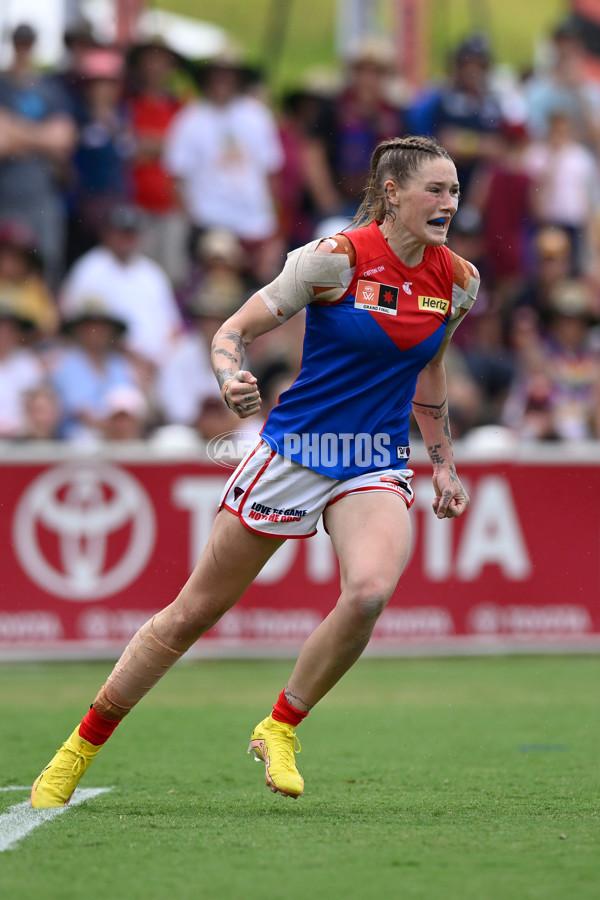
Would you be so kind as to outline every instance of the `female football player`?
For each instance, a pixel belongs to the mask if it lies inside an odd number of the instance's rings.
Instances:
[[[256,446],[241,463],[226,486],[210,537],[197,565],[176,599],[145,624],[132,639],[85,717],[37,779],[32,789],[32,805],[37,808],[66,805],[84,771],[119,723],[166,671],[235,604],[283,541],[311,536],[321,516],[340,563],[341,591],[338,602],[305,643],[287,683],[269,715],[252,731],[249,750],[265,762],[267,787],[286,796],[299,797],[305,785],[295,763],[296,727],[362,654],[407,562],[410,539],[409,509],[413,501],[408,438],[410,412],[414,412],[433,466],[433,513],[440,519],[461,516],[470,502],[455,470],[448,415],[444,355],[454,330],[475,299],[479,283],[477,270],[445,247],[448,227],[458,205],[459,187],[454,163],[439,143],[420,136],[382,141],[373,154],[364,200],[351,229],[292,251],[280,275],[246,302],[215,334],[212,363],[225,401],[243,420],[259,411],[262,402],[256,377],[244,367],[244,349],[256,338],[306,308],[306,326],[301,373],[268,417]]]

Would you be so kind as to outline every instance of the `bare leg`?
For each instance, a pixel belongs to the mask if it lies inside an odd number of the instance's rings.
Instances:
[[[215,624],[239,599],[283,540],[257,535],[247,530],[237,517],[227,511],[221,511],[218,515],[205,548],[192,574],[175,600],[141,628],[129,644],[96,698],[93,707],[100,715],[112,720],[121,720],[195,641]]]
[[[34,808],[56,808],[67,804],[82,776],[118,724],[191,645],[235,603],[282,541],[256,535],[248,531],[235,516],[225,511],[218,514],[207,545],[190,578],[174,602],[142,627],[131,640],[85,717],[36,780],[32,788],[31,803]]]
[[[217,517],[206,546],[193,572],[176,599],[153,618],[156,635],[169,646],[179,650],[186,650],[203,634],[207,631],[237,602],[284,540],[256,534],[245,528],[237,517],[223,509]]]
[[[285,691],[286,700],[300,711],[308,711],[330,690],[360,656],[367,645],[377,620],[390,598],[406,563],[410,544],[410,523],[407,509],[401,497],[383,492],[367,492],[349,495],[330,507],[326,513],[327,526],[340,563],[342,592],[336,606],[304,644]]]

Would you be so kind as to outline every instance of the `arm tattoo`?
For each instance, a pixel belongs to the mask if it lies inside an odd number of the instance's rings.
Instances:
[[[445,459],[439,452],[441,448],[441,444],[428,445],[427,450],[429,455],[432,463],[435,465],[444,465]]]
[[[448,414],[447,405],[447,397],[445,397],[441,404],[437,405],[425,404],[413,400],[413,407],[415,408],[415,412],[418,412],[436,419],[442,418]]]
[[[213,354],[216,356],[222,356],[236,365],[239,361],[237,357],[226,349],[213,346]]]
[[[241,357],[244,351],[243,342],[242,338],[240,333],[236,331],[227,331],[223,336],[223,338],[229,340],[233,343],[235,348]]]
[[[442,444],[428,444],[427,449],[432,464],[443,466],[445,462],[445,458],[441,453]],[[444,435],[446,436],[449,449],[452,445],[448,416],[446,415],[443,427]],[[457,481],[456,471],[454,466],[451,464],[449,468],[451,481]]]
[[[211,348],[213,367],[220,387],[238,371],[240,370],[243,364],[244,354],[244,347],[241,335],[235,331],[228,331],[219,336],[218,340],[214,341]],[[228,342],[233,346],[229,349],[221,345],[224,342]],[[229,365],[219,365],[221,356]]]
[[[444,420],[443,427],[444,433],[450,445],[452,442],[451,438],[450,425],[448,413],[447,412]]]

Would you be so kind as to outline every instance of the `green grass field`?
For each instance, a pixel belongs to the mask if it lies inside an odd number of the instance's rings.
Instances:
[[[179,664],[121,726],[83,779],[81,786],[115,788],[41,825],[0,857],[0,894],[4,900],[69,900],[89,897],[150,900],[280,900],[356,898],[436,898],[468,900],[598,898],[600,890],[599,744],[598,697],[600,658],[515,658],[361,661],[300,727],[303,749],[298,762],[306,781],[305,795],[295,801],[272,794],[264,787],[264,769],[244,753],[252,726],[267,713],[290,668],[283,662],[208,662]],[[1,786],[29,784],[78,721],[111,666],[95,664],[0,665]],[[3,810],[26,799],[25,792],[0,792],[0,836]]]
[[[490,37],[497,60],[525,69],[532,63],[534,45],[548,34],[549,29],[566,14],[569,6],[568,0],[545,0],[541,2],[524,3],[519,0],[429,0],[429,42],[431,53],[431,72],[439,74],[443,71],[447,54],[465,35],[475,30],[485,31]],[[275,45],[275,52],[280,58],[275,77],[275,87],[295,85],[307,69],[335,65],[336,0],[296,0],[291,3],[287,28]],[[200,0],[159,0],[158,7],[214,23],[226,29],[246,50],[252,60],[269,65],[264,49],[270,44],[271,16],[281,14],[282,0]],[[382,5],[382,23],[389,22]]]

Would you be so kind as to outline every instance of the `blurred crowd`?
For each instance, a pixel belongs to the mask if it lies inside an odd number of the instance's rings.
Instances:
[[[453,435],[467,439],[492,433],[496,439],[572,441],[600,439],[600,82],[590,74],[581,35],[570,21],[560,22],[549,35],[545,54],[526,72],[515,74],[498,66],[485,34],[472,34],[453,49],[446,76],[414,92],[401,78],[393,48],[377,40],[364,41],[341,60],[335,78],[314,72],[282,98],[272,98],[260,73],[232,48],[202,63],[183,58],[158,37],[123,48],[101,45],[87,21],[75,22],[64,35],[64,61],[55,71],[40,71],[35,64],[35,25],[22,23],[12,33],[12,62],[0,75],[0,440],[13,441],[61,440],[87,446],[133,439],[189,447],[232,429],[260,430],[258,417],[242,422],[224,405],[209,363],[210,342],[217,328],[257,289],[277,275],[289,250],[347,227],[359,205],[372,151],[382,138],[417,133],[435,135],[456,160],[461,186],[461,204],[450,228],[449,247],[478,266],[483,282],[476,306],[458,331],[447,357]],[[303,320],[299,316],[252,344],[247,366],[258,376],[264,400],[262,420],[297,374],[301,359]]]

